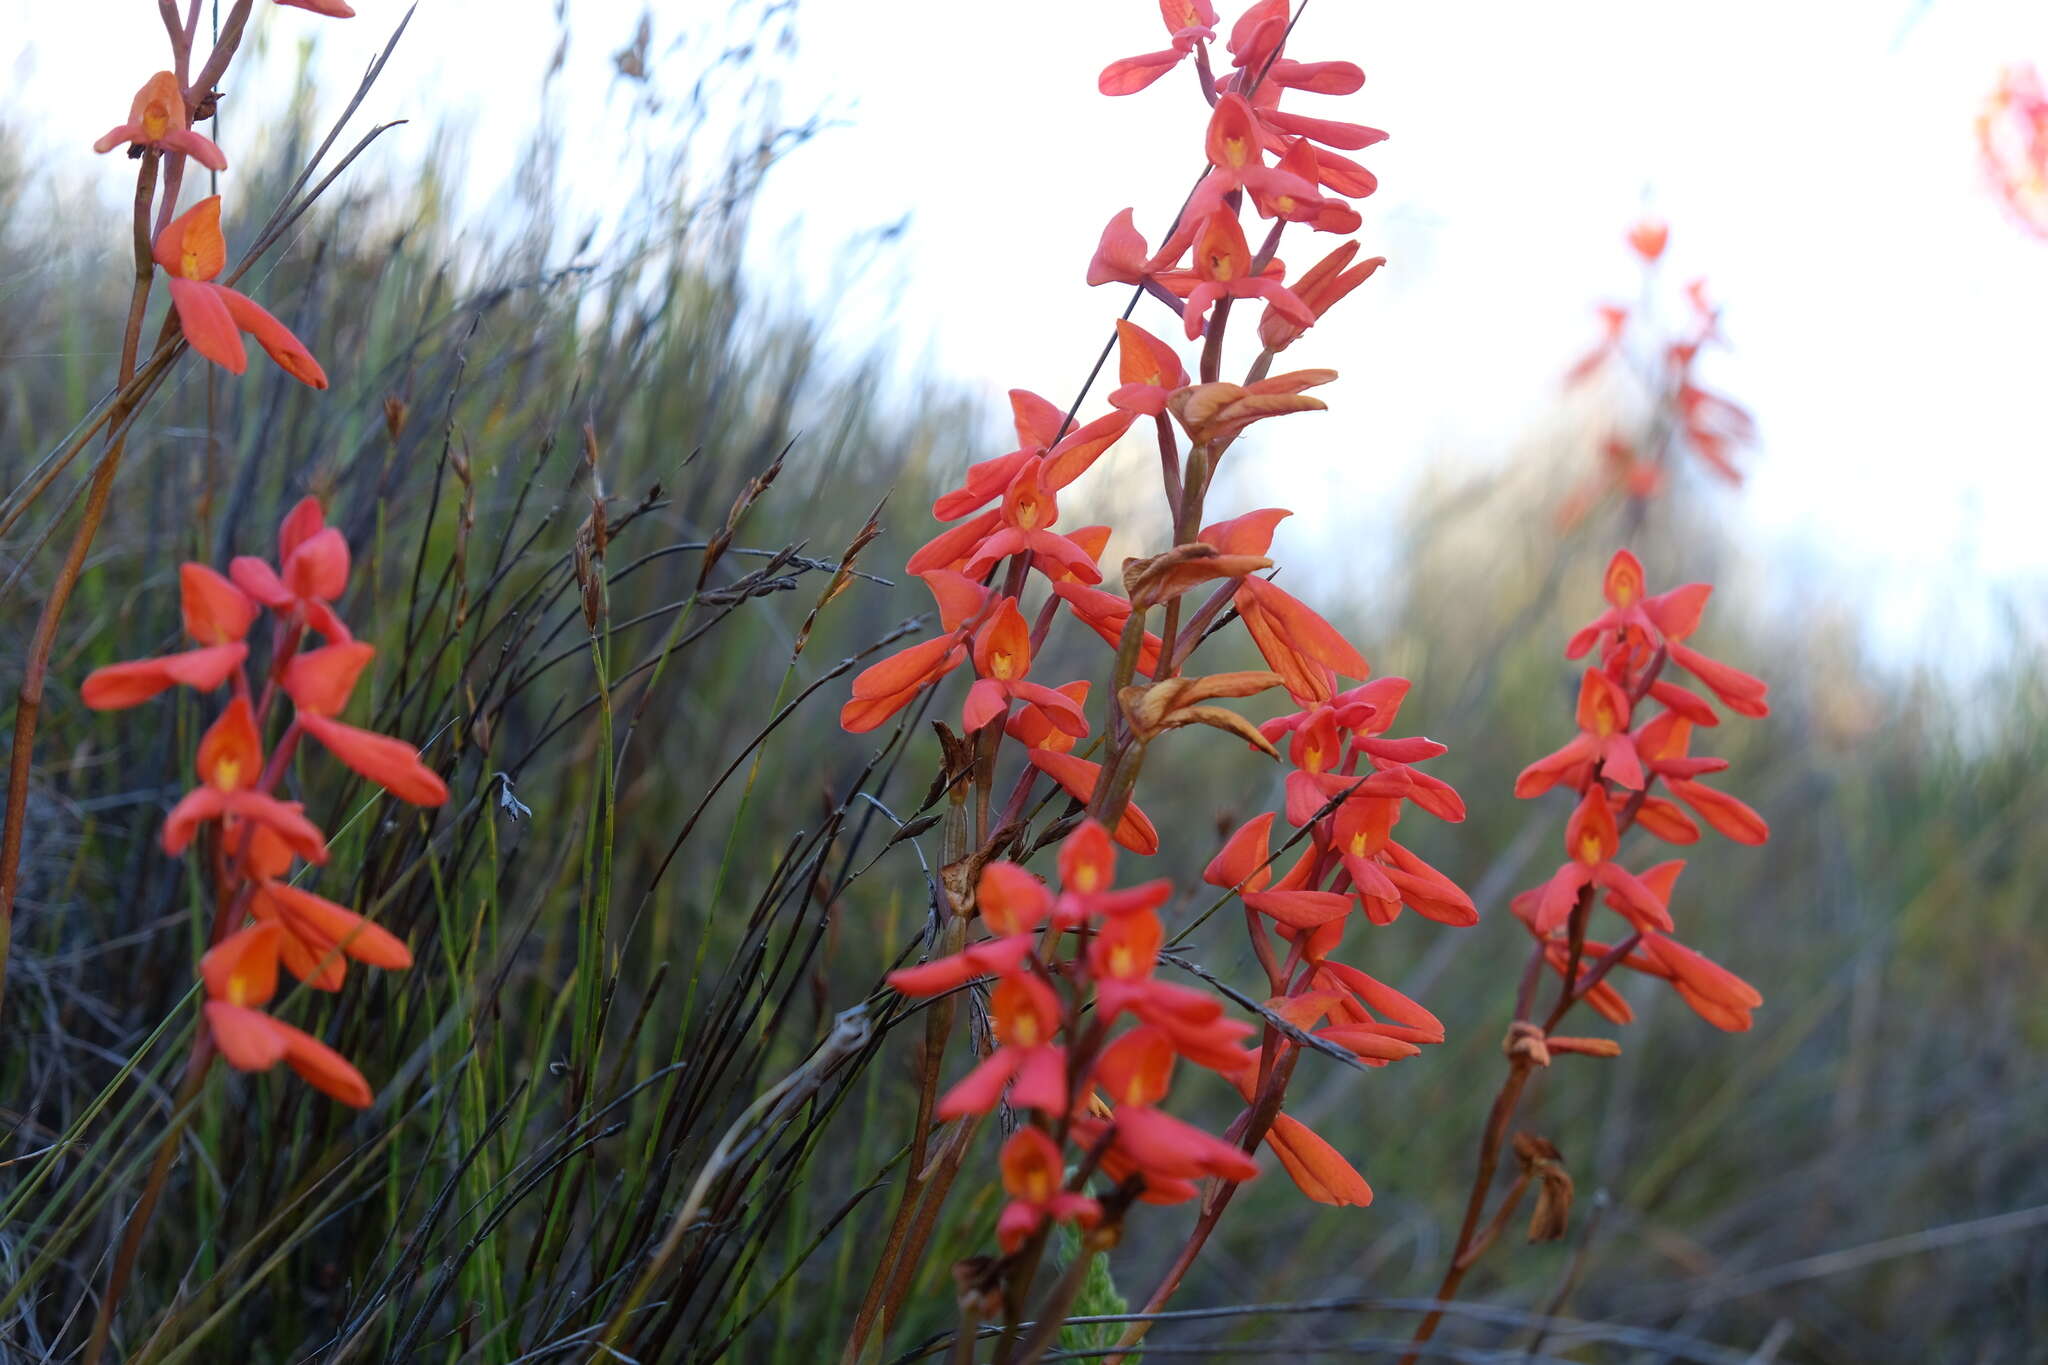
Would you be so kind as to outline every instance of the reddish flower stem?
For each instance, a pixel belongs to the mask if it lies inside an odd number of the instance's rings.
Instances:
[[[1460,1233],[1435,1298],[1440,1304],[1453,1300],[1467,1272],[1493,1243],[1493,1234],[1480,1239],[1479,1227],[1508,1127],[1518,1107],[1533,1060],[1524,1052],[1509,1054],[1509,1072],[1495,1098],[1482,1134],[1477,1168]],[[1574,1006],[1632,950],[1640,935],[1633,935],[1604,954],[1591,970],[1581,975],[1586,927],[1595,894],[1591,883],[1580,892],[1568,922],[1568,954],[1556,1002],[1540,1028],[1547,1036]],[[1545,949],[1539,941],[1517,994],[1516,1023],[1528,1022]],[[1665,664],[1667,652],[1661,644],[1628,691],[1631,709],[1643,700]],[[1635,792],[1616,818],[1618,835],[1632,829],[1655,775],[1646,775],[1643,788]],[[1431,1310],[1420,1323],[1410,1343],[1418,1347],[1432,1338],[1445,1313],[1441,1307]],[[1522,1194],[1520,1183],[1508,1194],[1494,1223],[1503,1223]],[[1597,764],[1587,779],[1587,785],[1606,782]],[[1412,1350],[1399,1365],[1415,1365],[1420,1353]]]

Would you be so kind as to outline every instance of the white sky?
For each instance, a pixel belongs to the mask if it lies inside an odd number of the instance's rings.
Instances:
[[[1369,77],[1363,93],[1313,110],[1389,129],[1391,140],[1362,154],[1383,188],[1364,204],[1366,251],[1391,263],[1288,355],[1291,363],[1337,367],[1330,413],[1292,419],[1260,448],[1276,490],[1260,499],[1297,508],[1291,550],[1346,551],[1381,518],[1374,500],[1434,464],[1496,468],[1558,412],[1557,375],[1594,337],[1593,303],[1632,296],[1636,272],[1619,236],[1646,201],[1672,222],[1671,281],[1706,274],[1736,349],[1713,359],[1708,378],[1755,411],[1763,438],[1747,488],[1730,496],[1693,484],[1760,547],[1756,578],[1826,571],[1827,593],[1858,605],[1891,645],[1907,646],[1993,584],[2038,605],[2047,577],[2048,246],[2009,223],[1980,180],[1972,121],[2001,64],[2024,57],[2048,66],[2048,5],[2014,0],[1720,0],[1716,3],[1312,0],[1289,55],[1357,60]],[[1037,0],[1030,4],[806,0],[795,58],[776,58],[792,115],[823,105],[844,121],[780,170],[761,209],[757,274],[828,309],[849,345],[887,334],[918,362],[990,393],[1020,384],[1067,402],[1124,297],[1081,280],[1101,224],[1126,205],[1154,238],[1197,168],[1205,109],[1185,72],[1120,101],[1093,92],[1104,62],[1163,45],[1153,0]],[[484,204],[512,172],[555,41],[552,0],[426,0],[367,114],[418,119],[375,156],[416,157],[451,110],[470,123],[469,201]],[[86,151],[163,59],[153,0],[35,7],[0,117],[49,153]],[[612,85],[610,59],[641,13],[637,0],[568,0],[573,30],[557,107],[592,207],[621,184],[629,98]],[[384,0],[355,0],[362,17],[344,24],[265,5],[258,20],[275,57],[313,33],[326,102],[338,105],[403,9]],[[839,297],[836,246],[850,234],[911,216],[896,264]],[[690,80],[705,50],[657,12],[653,65],[671,86]],[[1142,308],[1138,320],[1166,335],[1171,316]],[[1322,251],[1282,250],[1296,270]]]

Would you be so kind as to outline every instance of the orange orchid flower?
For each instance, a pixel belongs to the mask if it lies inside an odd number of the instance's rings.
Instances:
[[[1977,120],[1977,131],[1984,168],[1993,188],[2016,221],[2031,234],[2048,240],[2048,94],[2035,67],[2017,62],[2001,72],[1997,84]]]
[[[940,496],[933,504],[933,517],[944,522],[959,519],[1003,495],[1027,461],[1037,457],[1045,462],[1047,482],[1054,491],[1074,481],[1131,426],[1133,414],[1116,410],[1077,428],[1066,428],[1066,413],[1035,393],[1015,388],[1009,394],[1019,449],[971,466],[961,487]]]
[[[1292,286],[1293,293],[1317,321],[1358,286],[1373,276],[1386,261],[1385,257],[1373,257],[1355,266],[1350,264],[1360,248],[1356,240],[1345,242],[1300,276]],[[1292,344],[1307,328],[1270,302],[1262,315],[1258,330],[1262,345],[1277,352]]]
[[[1119,387],[1108,396],[1113,407],[1130,413],[1157,417],[1166,411],[1169,393],[1187,386],[1189,378],[1181,361],[1170,345],[1126,319],[1118,319]]]
[[[227,162],[218,145],[189,128],[185,101],[175,73],[161,70],[151,77],[135,95],[127,121],[115,127],[94,143],[94,152],[103,153],[125,144],[135,148],[153,148],[186,155],[216,173],[227,170]]]
[[[1000,1158],[1002,1185],[1011,1198],[998,1217],[997,1240],[1006,1253],[1014,1252],[1048,1221],[1073,1222],[1087,1229],[1099,1223],[1102,1211],[1096,1200],[1064,1188],[1065,1170],[1059,1146],[1042,1129],[1028,1126],[1020,1128],[1005,1142]]]
[[[1157,271],[1145,239],[1135,228],[1133,209],[1126,208],[1115,214],[1103,230],[1086,272],[1086,283],[1092,287],[1112,283],[1141,285]]]
[[[990,1010],[998,1047],[940,1099],[934,1112],[942,1119],[989,1112],[1009,1086],[1009,1102],[1013,1107],[1057,1114],[1067,1109],[1066,1049],[1054,1042],[1063,1022],[1058,996],[1040,977],[1024,972],[1003,977],[990,993]]]
[[[348,642],[353,636],[332,609],[332,603],[346,591],[351,557],[346,539],[338,528],[327,526],[319,499],[309,495],[296,504],[280,523],[277,558],[281,573],[258,556],[236,556],[229,564],[229,575],[246,594],[289,619],[303,622],[332,642]]]
[[[105,666],[90,673],[80,686],[81,699],[92,709],[110,710],[132,707],[177,684],[212,692],[234,675],[247,657],[245,636],[257,613],[257,606],[226,578],[204,565],[188,562],[180,567],[181,609],[186,632],[200,647],[175,653]]]
[[[198,751],[197,766],[203,785],[182,798],[166,817],[162,835],[163,848],[172,856],[180,855],[203,823],[219,819],[230,831],[242,820],[269,827],[299,856],[311,863],[324,864],[329,854],[319,830],[305,817],[300,803],[280,800],[254,788],[264,771],[264,758],[249,699],[237,695],[203,736]]]
[[[886,982],[903,995],[920,998],[943,994],[983,975],[1005,977],[1017,972],[1034,946],[1034,931],[1050,915],[1054,899],[1043,881],[1016,864],[999,861],[986,865],[977,881],[976,904],[984,923],[995,936],[948,957],[888,973]]]
[[[1706,1021],[1727,1032],[1747,1031],[1752,1025],[1752,1011],[1763,1003],[1762,995],[1741,978],[1693,950],[1664,935],[1646,931],[1642,943],[1644,954],[1656,962],[1684,1002]]]
[[[1053,581],[1051,590],[1068,604],[1077,619],[1113,648],[1120,646],[1122,632],[1132,607],[1129,601],[1110,592],[1075,581]],[[1137,672],[1148,679],[1156,675],[1163,643],[1155,633],[1147,631],[1141,642]]]
[[[1768,841],[1769,827],[1763,817],[1741,800],[1696,781],[1699,776],[1728,768],[1726,759],[1688,756],[1692,722],[1676,712],[1666,711],[1648,722],[1636,732],[1635,743],[1650,770],[1665,781],[1670,791],[1723,835],[1741,844],[1759,845]]]
[[[1268,580],[1250,577],[1242,582],[1233,600],[1239,615],[1270,668],[1285,680],[1289,693],[1305,705],[1327,701],[1335,694],[1334,674],[1363,679],[1371,674],[1366,661],[1327,621]],[[1202,529],[1200,539],[1229,554],[1266,554],[1270,549],[1276,525],[1291,513],[1282,509],[1261,509]]]
[[[1057,865],[1062,889],[1052,908],[1052,921],[1061,928],[1070,928],[1100,919],[1114,919],[1154,911],[1172,897],[1173,885],[1170,879],[1160,878],[1126,888],[1116,887],[1116,844],[1123,840],[1110,834],[1098,820],[1085,819],[1061,842]]]
[[[1003,496],[998,525],[975,547],[960,571],[970,578],[980,579],[999,561],[1011,555],[1030,552],[1032,566],[1048,576],[1071,577],[1089,585],[1100,581],[1101,575],[1088,551],[1068,538],[1050,529],[1059,517],[1050,460],[1030,455],[1018,468]],[[1115,414],[1128,422],[1129,414]]]
[[[1635,791],[1645,787],[1644,770],[1635,738],[1629,733],[1632,705],[1626,692],[1601,668],[1588,668],[1582,679],[1576,713],[1579,732],[1568,744],[1528,765],[1515,780],[1514,795],[1523,799],[1543,793],[1572,774],[1584,772],[1598,762],[1601,775]]]
[[[1240,94],[1224,94],[1213,107],[1204,143],[1209,168],[1183,210],[1180,229],[1162,246],[1161,256],[1176,261],[1196,235],[1203,220],[1216,213],[1228,211],[1228,196],[1242,192],[1251,195],[1258,210],[1266,216],[1287,218],[1312,217],[1326,205],[1314,181],[1285,166],[1267,166],[1262,155],[1266,136],[1258,115]]]
[[[1154,972],[1165,936],[1164,926],[1156,914],[1148,910],[1107,919],[1089,941],[1088,960],[1096,986],[1098,1010],[1105,1022],[1127,1012],[1164,1033],[1178,1056],[1228,1075],[1244,1067],[1248,1055],[1240,1045],[1254,1030],[1250,1023],[1225,1017],[1221,1000],[1205,991],[1156,979]]]
[[[1033,704],[1027,703],[1010,713],[1005,723],[1005,733],[1030,748],[1044,748],[1063,753],[1072,751],[1078,737],[1067,733],[1056,725],[1048,712]],[[1077,680],[1062,685],[1054,690],[1072,701],[1077,708],[1084,707],[1091,687],[1089,680]]]
[[[1006,715],[1012,701],[1023,701],[1039,709],[1055,728],[1078,739],[1089,734],[1089,724],[1078,703],[1071,696],[1027,679],[1032,662],[1030,627],[1018,610],[1015,597],[1004,597],[975,636],[973,658],[979,677],[968,692],[962,715],[964,728],[971,733]]]
[[[1176,1051],[1166,1030],[1143,1024],[1112,1041],[1097,1058],[1092,1079],[1113,1107],[1113,1145],[1118,1154],[1142,1172],[1184,1181],[1210,1176],[1236,1182],[1255,1177],[1258,1166],[1242,1148],[1216,1137],[1156,1108],[1168,1092]]]
[[[1171,45],[1168,49],[1113,61],[1098,76],[1098,90],[1102,95],[1119,96],[1135,93],[1148,87],[1181,62],[1197,44],[1213,40],[1218,17],[1210,0],[1159,0],[1161,16],[1170,36]]]
[[[303,1031],[269,1016],[261,1008],[275,993],[282,930],[275,924],[259,924],[228,935],[201,959],[201,972],[209,998],[203,1010],[215,1046],[232,1066],[245,1071],[265,1071],[283,1061],[316,1088],[352,1107],[365,1108],[372,1102],[372,1092],[360,1072],[335,1051]]]
[[[1236,215],[1220,209],[1202,219],[1194,239],[1194,270],[1197,283],[1188,295],[1184,312],[1186,336],[1191,340],[1204,335],[1204,321],[1212,304],[1223,298],[1261,298],[1303,328],[1314,324],[1315,316],[1273,273],[1252,274],[1252,255]]]
[[[403,941],[352,910],[282,880],[293,858],[290,848],[266,827],[253,829],[246,869],[252,885],[250,912],[259,922],[274,923],[284,932],[278,946],[284,966],[309,987],[326,991],[338,990],[345,979],[346,958],[390,971],[411,967],[413,958]]]
[[[1569,858],[1544,886],[1535,907],[1533,925],[1538,934],[1546,934],[1566,923],[1582,890],[1596,884],[1616,894],[1617,903],[1637,927],[1668,931],[1672,926],[1666,906],[1653,890],[1613,860],[1618,852],[1619,836],[1614,815],[1603,791],[1596,787],[1587,791],[1567,824],[1566,843]]]
[[[1627,235],[1628,245],[1646,262],[1655,262],[1661,257],[1667,245],[1669,233],[1668,224],[1656,219],[1646,218],[1631,226]]]
[[[840,726],[851,733],[865,733],[876,728],[914,700],[924,688],[938,681],[968,659],[965,635],[982,611],[989,594],[981,585],[952,570],[934,567],[918,574],[934,597],[946,635],[905,648],[869,667],[853,680],[850,700],[841,708]]]
[[[155,240],[153,258],[167,273],[172,300],[187,342],[202,355],[238,376],[246,370],[247,356],[238,333],[252,334],[274,362],[295,378],[315,389],[328,388],[327,376],[312,355],[286,327],[262,307],[235,290],[211,282],[225,266],[225,242],[220,229],[220,197],[211,195],[169,222]]]

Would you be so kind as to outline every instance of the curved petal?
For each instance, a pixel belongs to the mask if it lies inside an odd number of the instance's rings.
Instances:
[[[273,1020],[272,1025],[284,1034],[286,1062],[309,1084],[343,1103],[356,1108],[368,1108],[373,1097],[370,1087],[360,1072],[338,1053],[310,1035],[283,1022]]]
[[[200,824],[220,817],[224,813],[225,801],[223,794],[210,787],[200,787],[184,796],[167,815],[161,835],[162,846],[167,854],[174,857],[179,856],[190,843]]]
[[[1372,1202],[1373,1192],[1365,1180],[1335,1148],[1302,1123],[1283,1113],[1276,1115],[1265,1140],[1297,1187],[1314,1202],[1335,1206],[1366,1206]]]
[[[329,386],[325,372],[310,352],[291,331],[258,304],[232,289],[215,286],[225,310],[240,329],[252,335],[276,364],[299,381],[315,389],[324,390]]]
[[[227,292],[204,282],[171,274],[168,281],[171,296],[184,337],[195,351],[236,375],[242,375],[247,369],[247,355],[233,318],[221,295]]]
[[[290,590],[267,562],[255,556],[238,556],[230,561],[229,575],[235,586],[259,602],[276,610],[289,610],[295,599]]]
[[[323,716],[303,712],[297,719],[299,724],[333,753],[347,767],[380,786],[394,796],[415,806],[434,807],[447,802],[448,790],[443,780],[420,761],[417,749],[401,740],[350,726]]]
[[[244,1071],[267,1071],[287,1055],[287,1042],[279,1024],[263,1011],[212,999],[204,1005],[204,1014],[215,1046],[231,1066]]]
[[[275,881],[263,888],[271,902],[282,911],[287,928],[303,937],[316,937],[334,946],[349,957],[366,964],[388,970],[400,970],[412,966],[413,958],[406,943],[356,912],[304,889]]]

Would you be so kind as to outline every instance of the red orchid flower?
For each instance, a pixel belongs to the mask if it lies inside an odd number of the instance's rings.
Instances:
[[[1105,96],[1129,95],[1149,87],[1185,58],[1196,45],[1213,39],[1218,18],[1210,0],[1160,0],[1160,12],[1172,44],[1168,49],[1113,61],[1098,76],[1098,91]]]
[[[1692,722],[1679,714],[1667,711],[1652,719],[1636,732],[1635,743],[1651,771],[1664,779],[1669,790],[1723,835],[1745,845],[1761,845],[1769,840],[1769,826],[1762,816],[1741,800],[1696,781],[1699,776],[1727,768],[1726,759],[1688,756]]]
[[[1078,739],[1090,733],[1086,716],[1071,696],[1027,679],[1032,662],[1030,627],[1018,610],[1015,597],[1004,597],[976,634],[972,657],[980,676],[970,689],[963,707],[962,722],[969,734],[1008,714],[1011,701],[1022,701],[1038,708],[1055,727]]]
[[[865,669],[853,682],[851,699],[841,708],[840,723],[850,734],[872,731],[911,702],[926,687],[938,681],[968,658],[965,636],[981,612],[988,594],[981,585],[950,569],[930,569],[920,574],[938,606],[944,635],[906,648]]]
[[[1252,255],[1236,215],[1220,210],[1203,219],[1194,240],[1194,270],[1197,283],[1188,295],[1184,312],[1186,336],[1191,340],[1202,336],[1210,305],[1223,298],[1263,298],[1288,318],[1305,327],[1313,325],[1316,316],[1272,274],[1252,274]]]
[[[1583,773],[1599,762],[1601,775],[1635,791],[1646,785],[1636,739],[1628,732],[1633,706],[1625,690],[1600,668],[1588,668],[1583,676],[1575,716],[1580,733],[1562,748],[1529,764],[1516,779],[1513,793],[1520,799],[1538,795],[1570,776]]]
[[[186,632],[200,647],[175,653],[105,666],[90,673],[80,686],[81,699],[92,709],[112,710],[134,706],[177,684],[211,692],[229,679],[247,658],[245,636],[259,608],[230,581],[203,564],[187,563],[180,567],[181,608]]]
[[[1071,752],[1078,738],[1058,728],[1048,712],[1033,704],[1027,703],[1010,713],[1005,722],[1006,733],[1029,748],[1044,748],[1063,753]],[[1086,679],[1063,684],[1054,690],[1072,701],[1076,707],[1084,707],[1092,684]]]
[[[201,739],[196,765],[203,785],[183,797],[166,817],[161,840],[166,853],[175,857],[185,849],[201,824],[219,819],[230,832],[243,820],[270,827],[301,859],[323,865],[329,854],[319,830],[304,816],[301,804],[280,800],[254,788],[264,770],[264,758],[249,699],[237,695]]]
[[[2034,235],[2048,240],[2048,94],[2035,67],[2017,62],[2005,68],[1977,120],[1977,133],[1985,172],[1993,188],[2016,222]]]
[[[1661,220],[1645,218],[1631,227],[1627,235],[1628,244],[1645,262],[1653,263],[1661,257],[1667,245],[1669,233],[1668,225]]]
[[[1119,387],[1109,395],[1109,402],[1117,409],[1134,414],[1158,417],[1166,411],[1168,394],[1188,385],[1189,377],[1178,356],[1168,344],[1126,319],[1119,319],[1116,323],[1119,347]]]
[[[278,560],[282,573],[257,556],[236,556],[229,564],[229,575],[244,592],[293,622],[306,624],[331,642],[348,642],[353,636],[332,609],[332,603],[346,591],[351,554],[341,530],[326,525],[319,499],[309,495],[296,504],[279,525]]]
[[[1052,908],[1052,921],[1061,928],[1070,928],[1102,919],[1113,919],[1154,911],[1171,898],[1173,887],[1171,879],[1159,878],[1127,888],[1116,888],[1116,843],[1124,843],[1122,835],[1112,836],[1099,821],[1085,818],[1061,843],[1057,864],[1062,889]]]
[[[977,882],[976,903],[984,924],[996,937],[966,947],[962,952],[888,973],[887,983],[905,996],[926,997],[943,994],[983,975],[1006,977],[1018,972],[1034,944],[1034,930],[1045,921],[1053,906],[1052,894],[1041,880],[1016,864],[999,861],[986,865]]]
[[[1030,551],[1032,566],[1047,575],[1070,576],[1090,585],[1100,581],[1101,574],[1085,549],[1050,529],[1058,515],[1049,461],[1032,455],[1019,467],[1004,494],[998,523],[974,549],[961,570],[968,578],[980,579],[1003,557]]]
[[[1045,461],[1047,481],[1055,491],[1074,481],[1131,426],[1133,416],[1117,410],[1077,428],[1067,429],[1065,412],[1029,390],[1013,389],[1009,393],[1019,449],[971,466],[961,487],[940,496],[933,504],[933,517],[944,522],[959,519],[1002,496],[1026,463],[1035,457]]]
[[[94,152],[103,153],[124,144],[139,148],[153,147],[168,152],[184,154],[215,172],[225,171],[228,165],[218,145],[188,127],[185,101],[175,73],[162,70],[151,77],[135,95],[127,121],[115,127],[94,143]]]
[[[1617,904],[1637,927],[1668,931],[1672,927],[1668,911],[1653,890],[1613,860],[1618,851],[1619,835],[1614,815],[1603,791],[1597,787],[1588,790],[1567,823],[1566,846],[1570,857],[1544,885],[1534,908],[1533,928],[1540,934],[1547,934],[1567,921],[1581,892],[1590,885],[1597,885],[1615,893]]]
[[[940,1099],[934,1112],[942,1119],[986,1113],[994,1107],[1008,1085],[1011,1106],[1058,1115],[1067,1109],[1066,1050],[1053,1041],[1063,1024],[1058,997],[1050,986],[1036,974],[1020,973],[1003,977],[990,992],[990,1010],[998,1047]]]
[[[1099,1223],[1102,1211],[1096,1200],[1064,1188],[1065,1169],[1059,1147],[1043,1129],[1027,1126],[1018,1129],[1006,1142],[999,1157],[1003,1188],[1012,1197],[997,1219],[997,1238],[1005,1253],[1013,1253],[1048,1221],[1071,1222],[1088,1229]]]
[[[336,1052],[308,1034],[261,1011],[275,993],[282,931],[278,925],[265,923],[230,933],[204,955],[199,965],[209,998],[203,1010],[214,1043],[229,1064],[243,1071],[265,1071],[284,1061],[316,1088],[352,1107],[366,1108],[373,1095],[361,1073]]]
[[[1373,257],[1353,267],[1351,263],[1359,249],[1359,242],[1352,240],[1344,243],[1299,277],[1292,286],[1293,293],[1317,321],[1335,305],[1385,264],[1385,257]],[[1262,344],[1273,351],[1283,350],[1301,335],[1305,327],[1270,302],[1262,315],[1258,330]]]
[[[284,966],[309,987],[325,991],[338,991],[345,978],[346,958],[388,970],[408,969],[414,960],[404,942],[354,911],[282,880],[293,859],[291,849],[266,827],[253,829],[245,870],[253,888],[249,910],[259,922],[274,923],[284,932],[278,946]]]
[[[1141,1172],[1185,1181],[1211,1175],[1234,1183],[1257,1175],[1257,1165],[1243,1149],[1171,1116],[1156,1107],[1168,1092],[1176,1053],[1170,1036],[1162,1029],[1143,1024],[1111,1042],[1097,1058],[1092,1080],[1112,1106],[1113,1148]]]
[[[420,761],[418,750],[401,740],[342,723],[332,717],[345,709],[356,681],[376,651],[361,642],[345,642],[298,653],[284,669],[283,687],[296,706],[295,724],[316,739],[346,766],[406,803],[430,808],[446,803],[449,792],[441,778]]]
[[[239,376],[246,370],[247,356],[239,332],[252,334],[274,362],[295,378],[315,389],[328,388],[327,376],[312,355],[286,327],[262,307],[235,290],[211,282],[225,266],[225,242],[220,229],[220,197],[211,195],[169,222],[155,240],[153,258],[167,273],[170,292],[186,340],[202,355]]]

